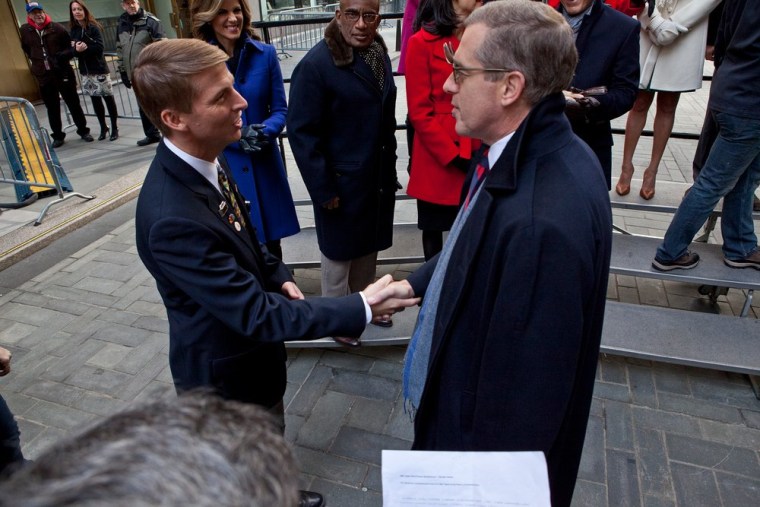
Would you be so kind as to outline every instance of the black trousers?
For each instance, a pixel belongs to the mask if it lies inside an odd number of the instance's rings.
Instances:
[[[70,74],[65,72],[62,74],[57,73],[52,74],[52,78],[47,79],[45,84],[40,84],[40,89],[43,101],[47,110],[52,133],[51,137],[56,140],[61,140],[65,137],[61,118],[60,97],[62,97],[70,112],[77,128],[77,134],[83,136],[89,133],[85,116],[80,103],[76,88],[76,80],[72,70]]]
[[[0,475],[10,466],[25,461],[20,446],[20,433],[16,422],[4,399],[0,395]]]
[[[146,137],[153,138],[160,138],[160,132],[158,129],[150,120],[145,114],[141,107],[140,107],[138,103],[138,109],[144,132]]]

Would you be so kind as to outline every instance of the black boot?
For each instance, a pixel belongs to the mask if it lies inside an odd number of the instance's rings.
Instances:
[[[118,127],[117,129],[116,125],[112,125],[110,139],[109,137],[109,141],[114,141],[118,139],[119,138]]]
[[[100,134],[98,137],[98,141],[101,141],[107,138],[109,132],[109,128],[107,126],[103,126],[102,125]]]
[[[298,492],[300,493],[300,497],[298,507],[324,507],[326,504],[321,494],[314,492],[302,490]]]

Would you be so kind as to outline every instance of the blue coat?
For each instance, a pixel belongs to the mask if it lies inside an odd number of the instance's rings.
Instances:
[[[381,87],[369,67],[342,38],[334,19],[325,30],[325,36],[298,64],[292,75],[288,120],[288,136],[293,153],[314,205],[317,236],[321,252],[330,259],[340,261],[350,260],[388,248],[392,245],[393,218],[397,185],[395,164],[396,160],[395,115],[396,87],[393,80],[390,62],[386,54],[384,82]],[[328,210],[322,205],[337,196],[340,200],[340,208]],[[379,36],[375,39],[384,44]]]
[[[523,121],[490,172],[451,253],[435,318],[427,379],[415,420],[414,449],[470,451],[543,451],[547,459],[553,507],[569,506],[580,460],[591,401],[602,330],[611,248],[611,213],[607,189],[595,155],[572,132],[563,112],[565,99],[558,93],[539,102]],[[416,295],[423,297],[438,259],[437,255],[408,278]]]
[[[284,264],[261,246],[250,229],[236,230],[220,210],[222,196],[203,176],[169,150],[162,141],[159,145],[138,199],[136,214],[136,245],[141,259],[153,277],[167,310],[170,340],[169,360],[174,383],[179,391],[201,386],[213,388],[226,398],[271,407],[281,401],[286,385],[286,354],[283,341],[331,336],[359,336],[366,324],[364,304],[359,294],[338,298],[313,298],[292,302],[281,294],[281,285],[293,279]]]
[[[241,191],[246,200],[250,201],[250,216],[261,242],[276,240],[295,234],[300,230],[291,192],[277,141],[278,136],[284,128],[287,114],[287,105],[282,76],[275,50],[272,46],[247,38],[241,50],[237,69],[235,73],[235,89],[248,101],[248,107],[243,113],[243,125],[263,123],[271,144],[259,153],[249,155],[242,151],[236,142],[225,148],[224,154]]]
[[[611,148],[613,144],[610,121],[624,114],[631,109],[637,95],[640,75],[639,56],[640,25],[638,21],[603,4],[601,0],[596,0],[591,11],[584,19],[576,39],[576,47],[579,55],[579,59],[571,86],[582,89],[600,86],[606,86],[608,90],[606,94],[596,97],[600,103],[599,107],[579,112],[568,111],[573,131],[591,147],[599,159],[610,187],[611,181]]]

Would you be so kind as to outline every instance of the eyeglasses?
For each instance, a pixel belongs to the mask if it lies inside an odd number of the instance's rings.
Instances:
[[[352,23],[357,23],[360,17],[365,24],[372,24],[379,18],[379,14],[370,12],[361,13],[355,10],[347,10],[345,11],[341,11],[343,16]]]
[[[464,79],[469,76],[468,72],[484,72],[489,73],[500,72],[511,72],[513,69],[499,68],[489,68],[467,67],[462,67],[455,63],[454,58],[454,51],[450,42],[446,42],[443,46],[446,61],[452,66],[454,81],[458,86]]]

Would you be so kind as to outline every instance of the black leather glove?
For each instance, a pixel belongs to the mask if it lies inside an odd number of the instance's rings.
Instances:
[[[248,154],[253,154],[259,152],[269,145],[269,141],[264,131],[265,125],[261,124],[253,124],[243,127],[239,144],[243,151]]]
[[[468,172],[471,161],[460,156],[456,156],[454,160],[450,163],[454,166],[461,171],[466,174]]]
[[[123,83],[126,88],[131,89],[132,85],[127,73],[123,70],[120,74],[122,83]]]

